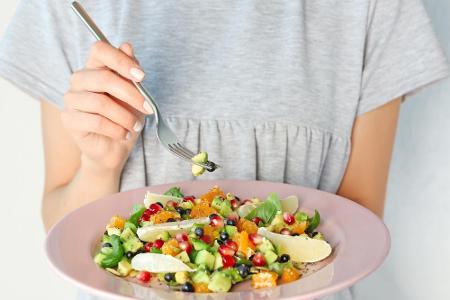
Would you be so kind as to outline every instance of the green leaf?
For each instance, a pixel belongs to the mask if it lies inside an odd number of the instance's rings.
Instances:
[[[163,194],[166,195],[175,197],[182,198],[184,197],[184,195],[181,191],[180,187],[172,187]]]
[[[117,266],[118,264],[122,259],[124,255],[124,252],[123,247],[120,241],[120,237],[117,235],[112,235],[109,242],[112,246],[112,250],[110,254],[106,255],[104,259],[100,262],[101,267],[106,268],[113,268]]]
[[[254,217],[258,217],[263,220],[264,223],[267,224],[271,223],[271,222],[277,213],[277,212],[281,211],[281,205],[280,200],[277,194],[273,193],[271,193],[266,200],[262,204],[258,206],[248,214],[245,218],[251,221]]]
[[[151,247],[150,252],[151,253],[162,254],[162,253],[161,249],[155,247]]]
[[[310,220],[309,219],[310,223],[306,231],[309,233],[313,232],[319,225],[320,223],[320,215],[318,211],[316,209],[314,215]]]
[[[278,211],[281,211],[282,209],[280,200],[279,196],[275,193],[272,193],[267,197],[266,202],[270,202],[271,203],[276,207]]]
[[[140,204],[136,204],[133,208],[133,212],[132,213],[128,219],[127,222],[134,224],[136,226],[138,226],[138,222],[145,210],[146,209],[144,205]]]

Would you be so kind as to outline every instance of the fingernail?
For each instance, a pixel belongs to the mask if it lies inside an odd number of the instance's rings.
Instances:
[[[140,121],[138,119],[133,127],[133,129],[135,132],[139,132],[141,131],[143,127],[143,123]]]
[[[130,132],[128,132],[125,138],[126,140],[130,140],[132,136]]]
[[[143,107],[145,111],[149,114],[151,114],[153,112],[151,107],[148,102],[144,102]]]
[[[133,68],[130,69],[130,73],[133,78],[137,81],[142,81],[145,76],[145,74],[141,69],[133,67]]]

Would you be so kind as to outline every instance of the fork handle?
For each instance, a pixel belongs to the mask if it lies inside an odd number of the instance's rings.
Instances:
[[[76,1],[74,1],[71,6],[74,11],[83,22],[89,30],[98,41],[102,41],[111,45],[109,41],[103,33],[98,27],[80,3]],[[144,98],[150,105],[154,111],[156,123],[159,123],[160,119],[160,111],[156,102],[151,95],[145,88],[141,83],[132,81],[132,82],[137,89]]]

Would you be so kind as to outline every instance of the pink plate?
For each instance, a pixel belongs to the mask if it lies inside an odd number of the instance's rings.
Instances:
[[[214,295],[219,299],[312,299],[331,294],[354,284],[372,272],[380,266],[389,251],[390,241],[388,230],[380,219],[368,210],[350,200],[328,193],[316,190],[287,184],[256,181],[222,180],[224,181],[198,181],[174,183],[149,187],[116,194],[95,201],[69,214],[53,227],[46,238],[46,251],[50,263],[61,276],[87,292],[98,296],[115,299],[207,299],[209,294],[193,294],[169,291],[161,289],[144,287],[117,277],[97,267],[93,261],[94,250],[111,216],[117,214],[128,217],[134,203],[142,203],[144,195],[147,190],[157,193],[162,193],[172,186],[180,186],[185,193],[199,196],[216,184],[226,192],[231,192],[242,198],[256,196],[264,199],[271,192],[276,192],[281,196],[298,195],[301,209],[310,212],[316,209],[320,212],[322,220],[319,230],[323,232],[333,248],[333,255],[325,261],[321,269],[292,283],[281,285],[272,289],[233,292]]]

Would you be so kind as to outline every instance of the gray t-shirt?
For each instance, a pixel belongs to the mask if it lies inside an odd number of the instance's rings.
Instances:
[[[344,174],[350,154],[352,128],[356,117],[448,75],[447,61],[439,45],[420,0],[265,0],[203,0],[87,1],[82,2],[105,33],[116,46],[127,40],[133,43],[137,56],[147,73],[145,84],[157,100],[169,125],[183,142],[194,151],[206,150],[212,159],[225,167],[217,172],[204,175],[203,179],[232,178],[286,182],[336,192]],[[90,46],[95,41],[70,9],[68,0],[23,0],[0,46],[0,74],[34,97],[47,99],[59,107],[63,106],[63,95],[68,88],[70,74],[84,66]],[[121,185],[122,190],[154,184],[194,179],[188,165],[168,153],[158,142],[154,133],[154,119],[150,118],[124,169]]]

